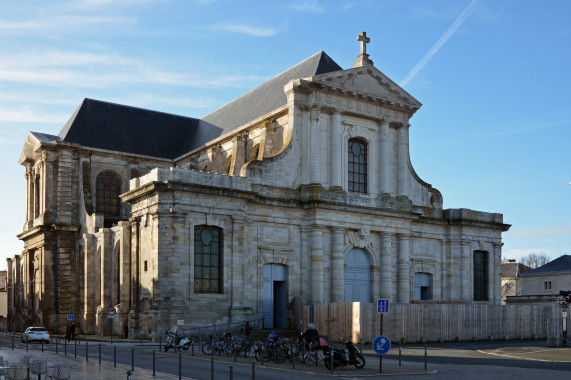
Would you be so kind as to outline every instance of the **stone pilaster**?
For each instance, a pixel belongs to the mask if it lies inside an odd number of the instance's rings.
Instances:
[[[310,167],[310,183],[321,183],[321,178],[320,174],[321,166],[321,153],[320,118],[321,112],[319,108],[316,107],[311,109],[310,124],[310,136],[311,140],[310,147],[310,160],[311,158]]]
[[[323,302],[323,234],[321,226],[313,226],[311,230],[311,271],[310,275],[311,289],[311,302],[315,304]]]
[[[398,303],[410,303],[410,236],[407,234],[398,234],[399,241],[398,252]]]
[[[491,279],[489,279],[489,288],[490,294],[489,299],[492,303],[497,304],[501,304],[501,251],[503,244],[501,243],[493,243],[493,252],[490,252],[490,267]]]
[[[386,195],[390,194],[391,190],[390,181],[390,154],[389,131],[389,121],[384,120],[380,123],[379,132],[379,146],[380,150],[379,159],[380,171],[379,176],[380,188],[380,192],[382,195]]]
[[[331,264],[331,302],[344,302],[344,229],[340,228],[335,228],[331,231],[333,232],[331,255],[332,259]]]
[[[99,304],[98,280],[99,266],[97,260],[97,253],[95,245],[95,237],[90,234],[84,234],[84,257],[83,261],[84,265],[84,277],[83,304],[85,327],[85,332],[92,335],[95,331],[97,307]]]
[[[334,112],[332,116],[331,141],[331,184],[333,188],[342,188],[342,173],[343,169],[342,160],[343,155],[341,154],[342,150],[342,136],[341,117],[339,112]]]
[[[385,232],[381,232],[381,242],[380,265],[380,297],[383,299],[391,299],[393,281],[394,277],[393,267],[391,262],[392,256],[392,245],[391,240],[392,234]]]
[[[409,173],[408,162],[409,152],[408,154],[409,134],[409,128],[408,124],[403,124],[398,130],[399,133],[398,138],[398,146],[397,157],[398,161],[397,182],[397,188],[398,196],[409,196],[408,181]]]
[[[244,292],[244,284],[245,269],[244,267],[248,260],[245,256],[245,244],[244,240],[245,236],[245,218],[238,216],[233,216],[232,219],[232,276],[232,293],[233,291],[232,299],[233,303],[232,308],[238,309],[245,305]]]
[[[461,287],[462,291],[461,296],[463,300],[473,300],[473,275],[472,264],[473,258],[471,252],[471,247],[470,242],[466,241],[462,241],[460,249],[461,249],[461,269],[459,273],[458,272],[461,282]]]

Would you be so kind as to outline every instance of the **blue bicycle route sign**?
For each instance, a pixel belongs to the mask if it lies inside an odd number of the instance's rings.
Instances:
[[[378,313],[384,314],[388,314],[389,312],[389,300],[387,299],[378,299],[377,310],[378,308]]]
[[[387,337],[383,336],[378,336],[373,342],[373,349],[377,354],[381,355],[385,354],[389,351],[391,347],[391,343],[389,339]]]

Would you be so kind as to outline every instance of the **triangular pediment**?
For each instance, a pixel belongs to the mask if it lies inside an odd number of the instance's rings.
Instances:
[[[412,96],[375,67],[367,66],[318,75],[307,79],[311,82],[332,88],[332,89],[358,95],[404,106],[416,110],[420,108],[422,104]]]
[[[22,164],[27,161],[34,162],[40,157],[41,151],[40,149],[42,145],[52,144],[62,140],[57,136],[35,132],[29,132],[27,137],[18,162]]]

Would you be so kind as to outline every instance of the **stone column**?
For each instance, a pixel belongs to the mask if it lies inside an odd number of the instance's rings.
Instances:
[[[319,108],[315,107],[311,109],[310,124],[310,140],[310,160],[311,158],[310,167],[310,183],[314,184],[321,183],[320,172],[321,139],[320,132],[320,116],[321,112]]]
[[[343,156],[342,151],[342,143],[343,139],[342,134],[341,117],[339,112],[334,112],[332,116],[331,141],[331,183],[333,188],[342,188],[342,173],[343,169],[342,160]]]
[[[381,232],[381,243],[380,266],[380,297],[383,299],[390,299],[392,292],[392,286],[394,277],[393,268],[391,264],[392,245],[391,240],[392,234],[388,232]]]
[[[331,258],[332,256],[331,265],[331,302],[344,302],[344,232],[344,228],[333,228],[332,249]]]
[[[323,234],[320,226],[313,226],[311,230],[311,252],[310,256],[311,260],[311,270],[310,274],[311,288],[311,303],[323,303]]]
[[[398,159],[397,188],[398,196],[408,196],[409,193],[408,188],[408,159],[409,127],[407,123],[399,128],[398,149],[397,156],[398,154]]]
[[[379,139],[380,153],[379,157],[380,171],[379,179],[380,177],[380,194],[390,194],[391,190],[390,181],[390,155],[389,132],[389,121],[383,120],[380,124],[380,129],[379,127],[380,134]]]
[[[399,234],[398,259],[398,303],[410,303],[410,236],[403,234]]]

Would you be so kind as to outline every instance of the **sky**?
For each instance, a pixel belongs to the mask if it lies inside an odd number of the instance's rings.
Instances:
[[[345,69],[351,68],[359,53],[358,34],[365,30],[370,40],[367,50],[376,67],[423,104],[410,121],[410,159],[419,177],[443,193],[444,208],[465,208],[502,214],[510,230],[503,234],[502,257],[518,259],[532,253],[544,254],[554,259],[571,251],[571,93],[571,1],[491,0],[359,0],[221,1],[135,0],[23,1],[0,0],[0,160],[3,172],[0,194],[3,204],[0,220],[0,269],[6,269],[5,259],[21,253],[24,245],[16,236],[23,231],[25,212],[25,168],[17,163],[27,135],[31,131],[57,135],[85,97],[197,118],[207,114],[321,50]]]

